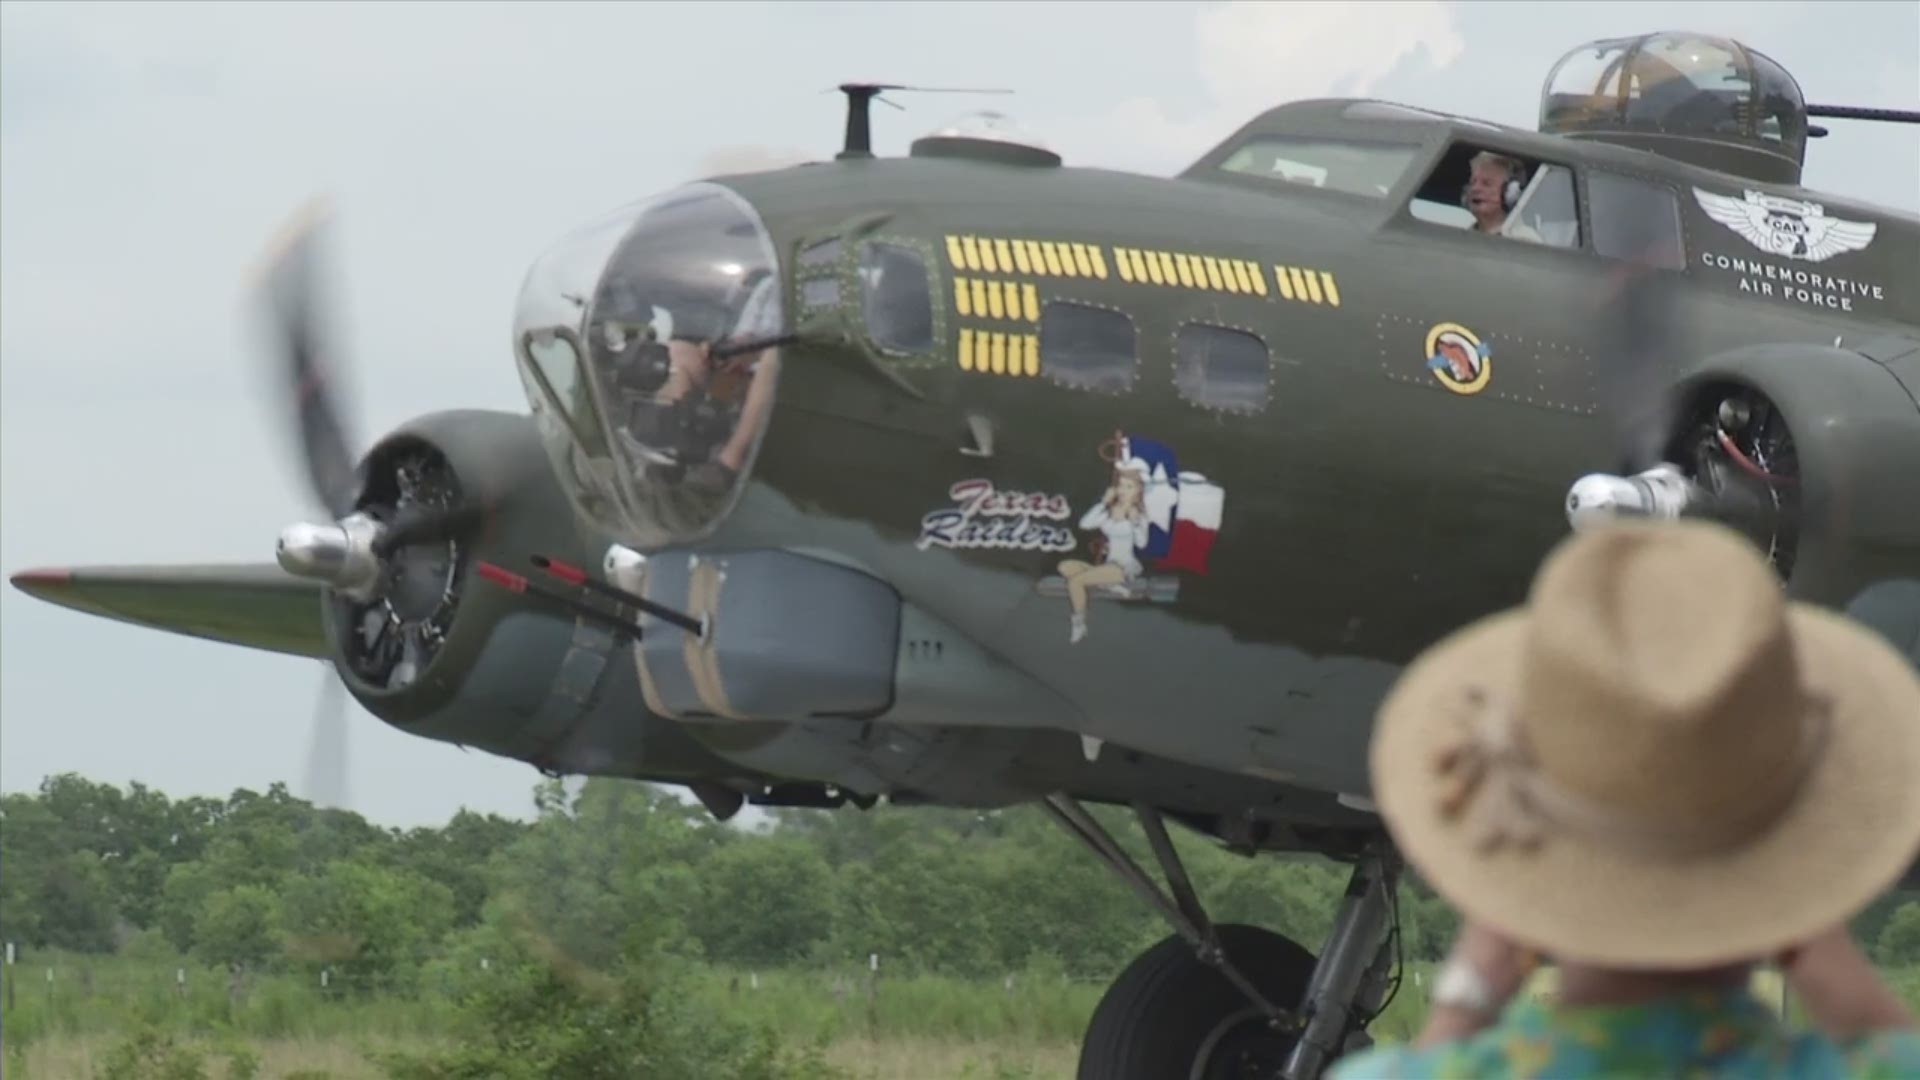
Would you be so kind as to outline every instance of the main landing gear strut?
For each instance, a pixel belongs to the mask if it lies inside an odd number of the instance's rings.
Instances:
[[[1049,813],[1172,924],[1176,932],[1133,961],[1113,983],[1096,1009],[1083,1040],[1078,1080],[1302,1080],[1318,1076],[1337,1058],[1370,1042],[1364,1032],[1393,989],[1399,941],[1396,897],[1400,863],[1383,835],[1367,845],[1355,863],[1343,901],[1318,959],[1294,941],[1255,926],[1212,923],[1203,910],[1156,809],[1137,802],[1132,805],[1172,893],[1162,889],[1073,798],[1056,794],[1042,800]]]

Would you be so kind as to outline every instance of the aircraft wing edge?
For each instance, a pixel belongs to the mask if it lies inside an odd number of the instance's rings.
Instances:
[[[33,569],[17,572],[10,577],[13,586],[38,599],[84,613],[157,630],[294,656],[325,658],[332,655],[321,623],[321,584],[292,576],[273,563],[157,566],[107,566]]]

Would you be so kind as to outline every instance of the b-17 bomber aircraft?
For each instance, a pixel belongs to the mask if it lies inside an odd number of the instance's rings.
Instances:
[[[273,564],[21,571],[14,585],[49,602],[178,633],[327,660],[363,707],[402,731],[566,772],[684,785],[721,819],[745,805],[1043,807],[1170,921],[1176,932],[1119,974],[1084,1034],[1083,1078],[1310,1076],[1361,1044],[1396,975],[1394,896],[1404,870],[1372,807],[1366,764],[1372,711],[1412,656],[1458,626],[1522,600],[1542,556],[1568,532],[1632,517],[1728,521],[1768,554],[1788,595],[1852,612],[1920,659],[1920,218],[1799,185],[1820,116],[1914,121],[1920,114],[1807,105],[1788,71],[1737,42],[1695,34],[1658,34],[1582,45],[1550,70],[1534,132],[1377,100],[1297,100],[1258,115],[1175,177],[1072,166],[993,112],[933,132],[895,159],[870,150],[871,83],[846,85],[846,141],[833,160],[696,182],[621,208],[562,240],[527,272],[509,343],[531,412],[449,411],[416,418],[359,451],[329,390],[332,355],[310,295],[319,233],[305,226],[279,249],[264,279],[321,521],[285,529]],[[1351,863],[1352,883],[1324,943],[1209,922],[1168,840],[1168,819],[1243,854],[1308,851]],[[1161,865],[1151,876],[1085,810],[1092,803],[1132,807]]]

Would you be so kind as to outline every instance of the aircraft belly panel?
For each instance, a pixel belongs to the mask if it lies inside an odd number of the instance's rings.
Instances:
[[[993,642],[982,644],[935,615],[913,604],[906,604],[902,615],[895,701],[883,718],[889,722],[928,726],[1015,728],[1049,728],[1076,732],[1085,730],[1084,717],[1066,700],[997,653]]]

